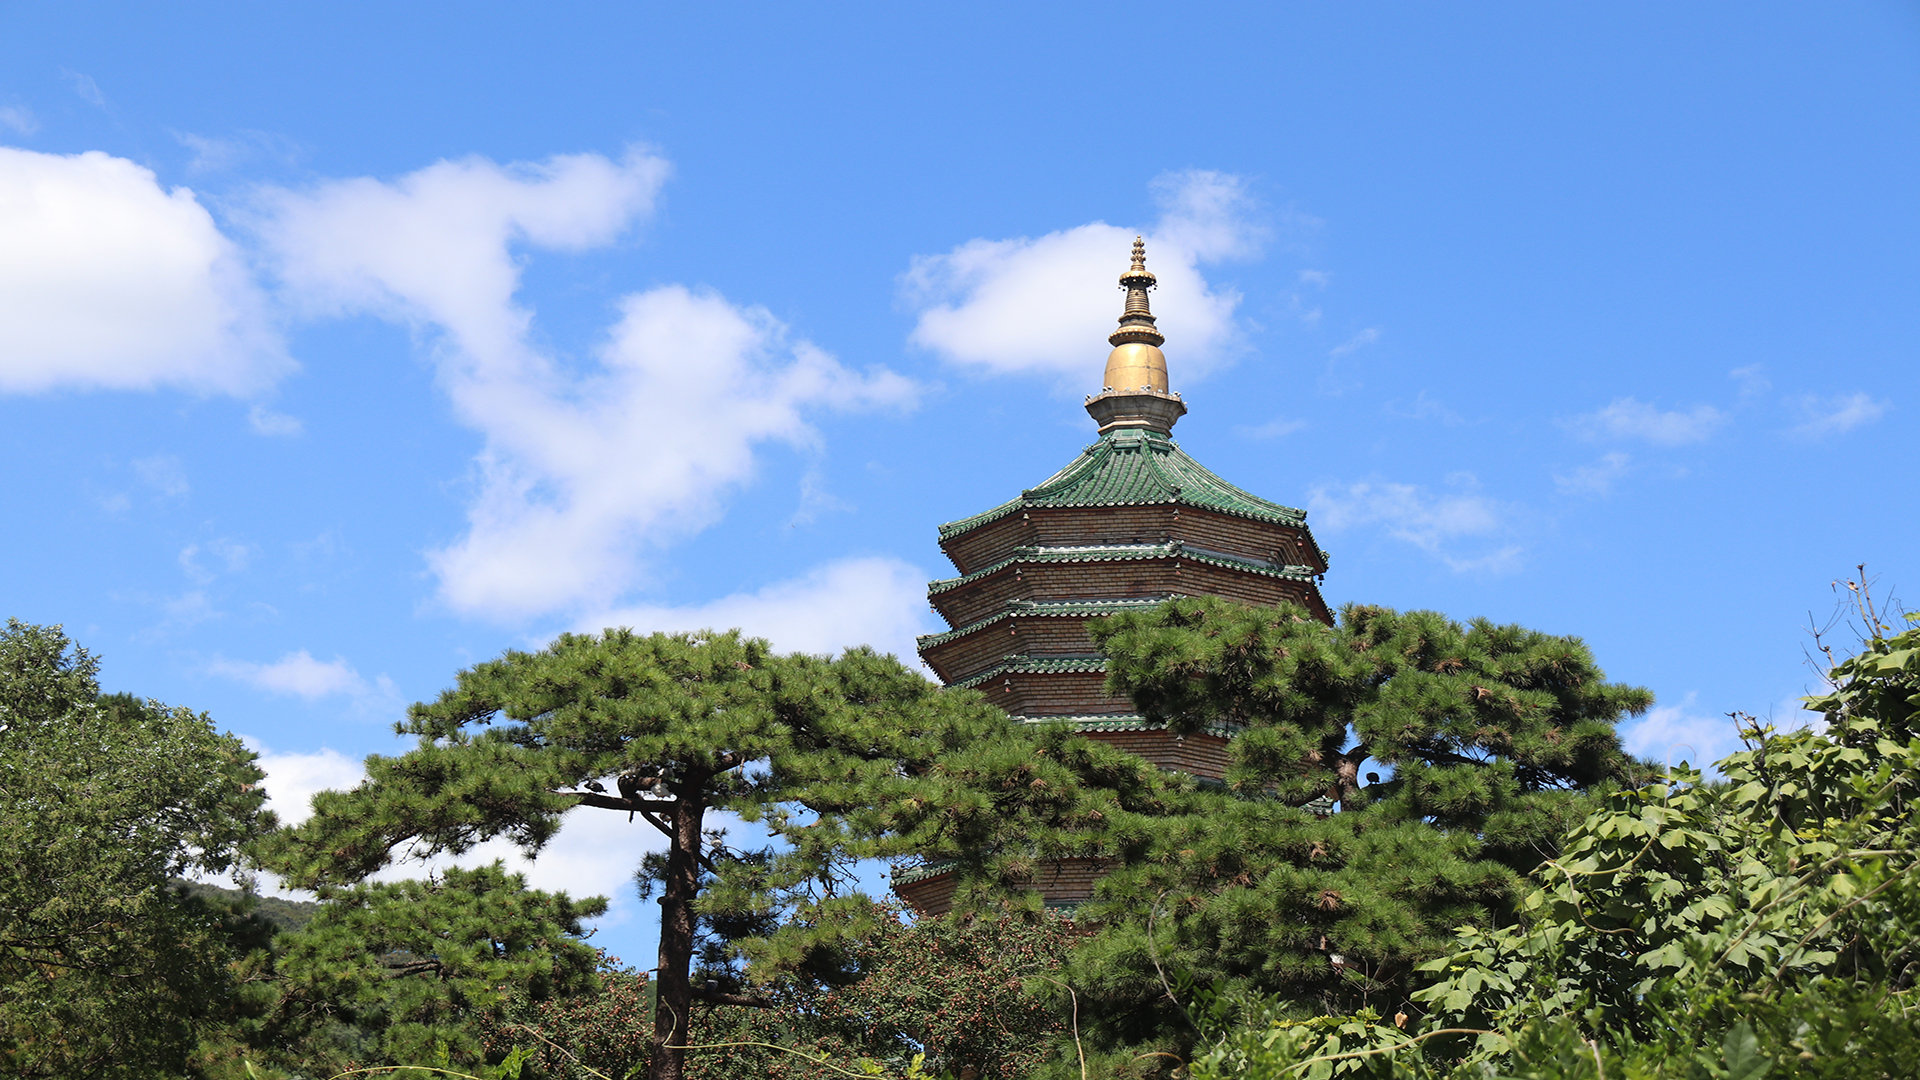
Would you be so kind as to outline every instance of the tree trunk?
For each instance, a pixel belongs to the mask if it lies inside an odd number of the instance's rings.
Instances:
[[[683,1080],[692,999],[689,971],[694,944],[696,920],[693,904],[699,892],[701,829],[705,807],[702,798],[706,777],[689,777],[678,788],[671,810],[672,832],[660,904],[662,912],[656,979],[656,1004],[649,1080]]]

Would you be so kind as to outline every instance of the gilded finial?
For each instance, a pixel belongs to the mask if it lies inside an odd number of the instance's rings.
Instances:
[[[1118,278],[1120,287],[1126,291],[1125,305],[1116,330],[1108,338],[1113,348],[1106,363],[1103,390],[1087,400],[1087,409],[1099,425],[1102,434],[1122,429],[1143,429],[1166,434],[1187,408],[1170,388],[1165,357],[1160,347],[1165,341],[1150,310],[1148,292],[1155,287],[1156,277],[1145,268],[1145,239],[1137,236],[1133,244],[1130,268]]]
[[[1150,310],[1148,293],[1156,284],[1156,277],[1145,268],[1145,245],[1143,237],[1136,237],[1132,249],[1131,267],[1119,277],[1120,287],[1126,291],[1125,305],[1117,328],[1108,339],[1114,350],[1109,359],[1105,386],[1116,389],[1135,389],[1143,387],[1165,393],[1168,389],[1164,357],[1159,348],[1166,341],[1155,325],[1155,319]]]
[[[1154,276],[1146,270],[1146,239],[1136,235],[1133,239],[1133,262],[1119,278],[1119,285],[1127,291],[1127,306],[1119,315],[1119,328],[1106,338],[1115,350],[1106,357],[1106,378],[1100,392],[1087,399],[1087,409],[1103,434],[1122,429],[1157,430],[1163,434],[1173,431],[1173,423],[1188,411],[1186,406],[1167,384],[1167,355],[1159,350],[1168,340],[1154,324],[1154,312],[1146,303],[1146,292],[1154,287]]]

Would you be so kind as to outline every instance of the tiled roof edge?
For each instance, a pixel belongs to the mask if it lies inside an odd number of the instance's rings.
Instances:
[[[922,651],[957,639],[974,631],[1011,617],[1072,617],[1105,614],[1121,610],[1154,606],[1185,595],[1175,592],[1159,598],[1123,598],[1083,601],[1011,601],[997,612],[969,624],[940,633],[917,636],[917,649]]]
[[[954,689],[967,689],[980,685],[1002,675],[1016,674],[1093,673],[1106,671],[1106,658],[1101,656],[1085,657],[1042,657],[1014,656],[1007,658],[990,668],[966,679],[948,685]]]
[[[928,596],[938,595],[998,572],[1018,563],[1122,561],[1126,560],[1177,557],[1292,580],[1314,580],[1320,573],[1312,567],[1298,565],[1278,566],[1187,546],[1177,541],[1164,544],[1040,548],[1024,546],[998,562],[963,576],[932,581],[928,587]]]

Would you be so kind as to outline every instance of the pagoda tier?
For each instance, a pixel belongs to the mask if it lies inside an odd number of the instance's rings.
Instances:
[[[1089,636],[1089,620],[1186,596],[1210,596],[1263,605],[1291,604],[1326,622],[1333,620],[1316,586],[1328,563],[1306,526],[1304,512],[1259,498],[1222,480],[1182,451],[1169,432],[1186,407],[1168,388],[1162,342],[1145,299],[1154,277],[1145,271],[1143,247],[1136,241],[1133,266],[1120,282],[1129,292],[1102,393],[1088,399],[1087,408],[1100,425],[1098,439],[1065,468],[1006,504],[939,528],[939,542],[959,576],[930,583],[928,599],[952,629],[918,639],[920,656],[948,686],[975,689],[1017,719],[1033,723],[1061,723],[1167,769],[1217,781],[1228,767],[1227,730],[1176,734],[1137,715],[1131,700],[1106,690],[1106,663]],[[1064,860],[1037,867],[1032,884],[1052,906],[1072,906],[1088,897],[1105,867],[1094,860]],[[897,873],[894,891],[917,910],[934,916],[951,908],[953,874],[929,865]]]

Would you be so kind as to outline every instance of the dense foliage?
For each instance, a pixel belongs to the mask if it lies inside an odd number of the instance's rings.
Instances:
[[[235,948],[228,917],[174,884],[183,873],[224,873],[234,868],[241,845],[270,824],[253,757],[234,737],[216,731],[203,714],[99,691],[96,660],[58,629],[10,621],[0,633],[0,1074],[30,1077],[135,1077],[181,1073],[195,1047],[197,1027],[219,1014],[233,987],[228,965]]]
[[[1303,1021],[1270,1003],[1253,1023],[1215,1025],[1218,1041],[1194,1063],[1194,1077],[1358,1075],[1380,1076],[1505,1075],[1532,1077],[1904,1077],[1920,1074],[1920,946],[1920,829],[1912,815],[1920,789],[1920,629],[1869,637],[1864,651],[1831,671],[1832,691],[1807,703],[1824,717],[1825,729],[1776,732],[1749,724],[1749,748],[1718,763],[1725,780],[1711,784],[1685,768],[1643,788],[1616,793],[1571,832],[1562,854],[1541,866],[1517,927],[1463,929],[1452,953],[1425,966],[1434,981],[1415,996],[1430,1012],[1406,1029],[1369,1014]]]
[[[1777,732],[1746,722],[1747,745],[1708,778],[1683,766],[1655,775],[1620,754],[1611,723],[1646,704],[1645,692],[1607,683],[1577,640],[1423,614],[1350,607],[1335,628],[1280,610],[1184,601],[1103,626],[1117,685],[1178,731],[1232,731],[1233,767],[1221,785],[1171,775],[1059,728],[1018,728],[970,694],[940,692],[886,657],[782,657],[738,635],[573,637],[464,672],[455,690],[410,714],[415,751],[372,761],[366,785],[324,797],[308,825],[271,834],[252,755],[195,713],[99,692],[94,660],[55,629],[9,623],[0,655],[0,1073],[24,1076],[286,1078],[420,1064],[493,1080],[676,1075],[783,1080],[879,1075],[967,1080],[1180,1074],[1187,1077],[1886,1078],[1920,1075],[1920,834],[1920,626],[1899,634],[1870,615],[1864,651],[1833,663],[1817,729]],[[680,922],[682,967],[657,982],[589,950],[580,932],[604,902],[538,892],[497,865],[384,883],[365,879],[404,849],[457,852],[499,834],[535,849],[576,806],[630,815],[669,835],[668,853],[641,860],[638,877]],[[849,890],[851,861],[873,855],[936,861],[960,878],[956,915],[919,920]],[[179,880],[235,870],[250,850],[321,894],[319,903],[269,923],[255,899]],[[1068,924],[1024,888],[1049,858],[1100,858],[1115,870]],[[771,843],[742,851],[704,824],[723,808],[759,823]]]
[[[896,1074],[918,1067],[930,1074],[999,1080],[1026,1076],[1057,1050],[1056,1038],[1069,1031],[1072,1017],[1058,1013],[1028,986],[1054,977],[1079,934],[1061,917],[906,921],[898,908],[874,904],[872,929],[849,946],[847,960],[859,977],[837,985],[788,979],[766,990],[781,1006],[773,1010],[728,1005],[696,1006],[688,1067],[695,1075],[820,1080],[863,1062]],[[649,1013],[646,976],[614,966],[602,970],[595,993],[533,1003],[517,1002],[490,1022],[488,1037],[496,1059],[517,1048],[530,1048],[529,1073],[558,1080],[587,1080],[594,1072],[617,1077],[643,1073],[650,1051],[641,1020]]]
[[[312,922],[278,939],[272,965],[274,997],[251,1032],[265,1047],[298,1046],[298,1053],[268,1055],[290,1066],[340,1071],[365,1063],[446,1061],[469,1065],[485,1061],[478,1024],[512,998],[536,1003],[589,989],[597,954],[582,942],[582,921],[605,910],[604,900],[572,901],[565,895],[528,890],[521,875],[507,873],[497,864],[472,870],[451,868],[422,880],[363,884],[331,891]]]
[[[1349,605],[1331,628],[1298,609],[1189,599],[1111,617],[1094,629],[1095,640],[1111,657],[1110,686],[1132,696],[1144,715],[1182,732],[1229,731],[1232,763],[1223,785],[1192,785],[1167,812],[1142,818],[1142,836],[1082,913],[1102,931],[1076,958],[1073,977],[1095,1004],[1105,1038],[1182,1052],[1193,1031],[1169,1002],[1169,972],[1217,991],[1274,993],[1305,1008],[1336,1013],[1368,1006],[1391,1013],[1405,1006],[1415,965],[1446,952],[1458,925],[1489,927],[1510,914],[1524,872],[1558,850],[1565,827],[1586,809],[1588,792],[1632,778],[1636,766],[1620,749],[1613,724],[1651,703],[1647,691],[1608,682],[1579,640],[1480,621],[1463,626],[1436,614]]]

